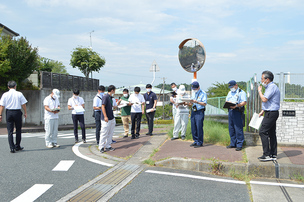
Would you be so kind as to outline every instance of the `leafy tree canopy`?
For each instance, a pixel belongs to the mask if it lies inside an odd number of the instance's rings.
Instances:
[[[40,66],[39,70],[41,71],[45,71],[50,72],[64,74],[68,74],[66,68],[63,64],[62,62],[57,61],[42,57],[40,59]]]
[[[70,65],[74,68],[78,67],[77,68],[85,75],[85,77],[89,78],[89,74],[94,71],[100,72],[99,71],[105,64],[106,60],[97,53],[98,52],[93,51],[89,48],[78,47],[74,49],[71,56]]]

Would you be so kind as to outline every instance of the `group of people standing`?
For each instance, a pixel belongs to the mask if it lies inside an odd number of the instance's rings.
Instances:
[[[123,90],[123,95],[116,104],[114,97],[116,88],[114,85],[110,85],[105,94],[105,86],[98,86],[98,92],[93,100],[93,107],[96,126],[96,138],[97,144],[101,153],[116,150],[110,146],[113,142],[114,127],[116,123],[113,111],[120,105],[125,139],[129,134],[129,125],[131,122],[131,139],[137,139],[140,135],[140,128],[142,115],[146,114],[148,125],[148,131],[147,135],[153,136],[153,125],[157,101],[157,96],[152,90],[152,85],[147,83],[145,95],[140,94],[140,87],[135,87],[133,94],[130,95],[128,88]],[[207,93],[200,89],[199,82],[195,81],[191,84],[192,94],[191,98],[187,93],[184,85],[180,85],[178,90],[175,83],[170,84],[173,91],[170,101],[174,104],[172,109],[174,121],[174,127],[172,140],[176,140],[180,131],[182,140],[186,139],[185,138],[189,115],[189,107],[192,111],[190,117],[193,142],[190,146],[196,148],[203,146],[204,138],[203,126],[207,101]],[[280,92],[277,86],[273,81],[274,77],[272,72],[268,71],[263,71],[261,79],[263,85],[258,87],[258,92],[262,102],[262,110],[258,116],[264,116],[259,133],[262,142],[263,150],[263,155],[257,159],[264,161],[276,160],[277,152],[276,121],[279,115],[280,101]],[[24,118],[27,118],[26,99],[21,92],[16,91],[17,85],[15,81],[8,81],[8,87],[9,91],[3,94],[0,100],[0,121],[2,121],[2,114],[5,107],[6,109],[6,119],[10,152],[13,153],[25,149],[21,146],[22,108],[24,112]],[[240,89],[236,81],[232,80],[228,84],[230,91],[226,97],[226,101],[234,104],[228,110],[230,144],[227,148],[235,148],[237,151],[241,151],[244,143],[244,108],[247,102],[246,93]],[[60,147],[57,143],[58,125],[58,121],[60,109],[60,91],[54,88],[50,94],[43,100],[44,110],[45,132],[45,143],[47,148]],[[86,144],[86,139],[84,115],[85,102],[83,98],[79,96],[79,89],[74,89],[72,97],[67,101],[68,109],[72,111],[72,117],[74,128],[75,143],[79,143],[78,134],[78,121],[82,132],[82,141]],[[14,143],[13,134],[14,124],[16,128],[16,143]],[[266,87],[265,88],[265,94],[262,93],[262,86]]]

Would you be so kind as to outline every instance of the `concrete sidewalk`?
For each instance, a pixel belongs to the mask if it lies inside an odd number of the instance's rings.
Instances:
[[[228,149],[224,146],[206,144],[202,147],[198,148],[189,147],[192,142],[188,141],[176,140],[172,141],[167,137],[167,132],[172,126],[159,126],[155,125],[153,136],[146,136],[147,128],[140,131],[141,134],[139,139],[123,138],[121,133],[121,137],[115,139],[117,143],[111,145],[116,150],[101,154],[98,150],[96,144],[89,142],[80,146],[79,150],[83,155],[96,160],[109,162],[115,165],[121,162],[131,162],[135,164],[141,165],[145,159],[150,159],[155,161],[155,166],[161,166],[171,168],[220,173],[229,175],[234,174],[251,174],[257,177],[266,177],[288,179],[299,175],[304,176],[304,147],[294,147],[278,146],[278,152],[277,161],[261,162],[256,158],[262,155],[262,145],[252,146],[247,146],[241,151],[235,151],[235,149]],[[22,128],[23,133],[30,132],[44,132],[43,126],[28,126]],[[59,126],[59,130],[72,130],[74,125],[67,125],[65,126]],[[256,134],[254,138],[249,134],[244,135],[247,143],[251,142],[253,138],[257,139]],[[0,130],[0,135],[7,135],[6,128],[1,127]],[[86,125],[87,128],[92,128],[96,125]]]

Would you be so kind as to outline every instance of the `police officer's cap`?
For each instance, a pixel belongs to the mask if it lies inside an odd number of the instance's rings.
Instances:
[[[191,85],[192,89],[197,89],[199,87],[199,83],[196,81],[194,81]]]
[[[235,80],[231,80],[230,82],[229,80],[228,87],[231,88],[237,84]]]

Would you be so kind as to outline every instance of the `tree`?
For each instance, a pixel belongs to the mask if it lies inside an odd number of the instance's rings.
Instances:
[[[78,47],[76,48],[75,48],[71,56],[70,64],[73,68],[77,68],[76,67],[84,74],[86,78],[89,78],[89,74],[94,71],[100,72],[99,71],[105,64],[105,59],[103,58],[97,53],[89,48]]]
[[[212,84],[213,86],[208,88],[207,94],[208,96],[208,98],[214,97],[218,97],[227,96],[227,95],[230,90],[227,83],[223,82],[224,83],[217,82]],[[246,91],[246,82],[241,81],[236,83],[238,84],[238,85],[242,90]]]
[[[10,44],[10,40],[9,37],[2,37],[0,40],[0,75],[2,79],[1,78],[1,82],[0,80],[1,84],[3,79],[8,77],[8,75],[6,73],[11,69],[10,64],[10,62],[8,58],[8,49]],[[3,30],[0,30],[0,35],[2,31]]]
[[[66,68],[62,63],[62,62],[57,61],[42,57],[40,59],[40,66],[39,71],[43,71],[55,73],[64,74],[68,74]]]
[[[28,41],[23,37],[16,39],[12,39],[7,36],[1,36],[2,40],[6,43],[8,43],[4,41],[8,40],[10,45],[6,48],[6,52],[2,52],[5,54],[0,54],[5,57],[1,59],[1,63],[4,68],[0,68],[5,71],[5,76],[1,78],[0,84],[5,90],[8,80],[15,80],[19,84],[25,79],[29,77],[32,72],[38,69],[39,65],[39,60],[38,52],[37,48],[32,48]],[[8,70],[8,65],[7,61],[9,61],[10,68]],[[3,49],[3,45],[1,49]]]

